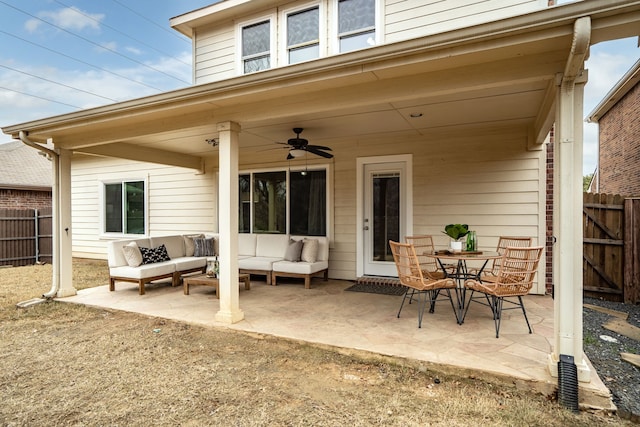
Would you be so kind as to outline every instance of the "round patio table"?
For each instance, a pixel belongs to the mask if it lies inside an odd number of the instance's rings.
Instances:
[[[439,250],[435,251],[428,251],[423,253],[424,256],[435,258],[437,262],[447,278],[451,278],[455,280],[457,284],[455,291],[458,304],[458,312],[456,315],[458,324],[462,324],[462,316],[465,305],[466,295],[466,289],[464,285],[465,280],[470,279],[481,281],[481,275],[490,260],[500,259],[502,255],[495,251],[465,251],[455,252],[448,250]],[[467,261],[478,261],[482,262],[481,267],[470,271],[467,265]],[[454,264],[454,268],[448,268],[445,264],[448,260]]]

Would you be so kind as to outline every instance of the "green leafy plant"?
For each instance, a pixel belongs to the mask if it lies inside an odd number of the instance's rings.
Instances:
[[[447,235],[454,240],[457,240],[465,236],[469,233],[468,226],[467,224],[450,224],[445,226],[443,233]]]

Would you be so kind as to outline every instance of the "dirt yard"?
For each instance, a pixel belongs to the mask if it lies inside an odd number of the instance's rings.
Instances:
[[[479,425],[578,426],[633,425],[608,414],[572,413],[539,395],[533,395],[501,382],[458,375],[433,368],[428,370],[407,367],[390,358],[346,355],[328,349],[267,336],[256,336],[119,312],[113,312],[58,302],[51,302],[26,309],[17,309],[15,303],[37,297],[50,289],[51,265],[0,269],[0,426],[92,426],[117,425],[140,426],[268,426],[422,426],[429,425],[468,426]],[[74,284],[79,288],[107,284],[107,271],[105,262],[74,260]]]

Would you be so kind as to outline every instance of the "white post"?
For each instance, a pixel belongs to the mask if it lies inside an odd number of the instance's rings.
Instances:
[[[582,264],[583,260],[582,181],[583,123],[582,119],[584,86],[586,82],[586,72],[580,79],[568,84],[561,84],[559,90],[554,157],[554,234],[557,239],[553,248],[554,316],[554,352],[550,355],[549,368],[553,376],[557,376],[557,363],[561,354],[573,356],[578,372],[578,380],[582,382],[590,382],[591,373],[583,355],[583,277]]]
[[[244,320],[244,314],[239,306],[238,261],[238,220],[239,192],[238,177],[239,139],[240,126],[233,122],[224,122],[217,125],[219,136],[219,187],[218,191],[220,275],[219,280],[220,308],[214,319],[218,321],[231,324]]]
[[[54,221],[58,221],[58,226],[59,238],[57,242],[59,246],[59,287],[56,296],[60,298],[70,296],[76,295],[77,291],[73,285],[72,278],[72,239],[71,188],[71,151],[64,149],[58,149],[58,177],[59,181],[58,196],[57,217],[54,217]]]

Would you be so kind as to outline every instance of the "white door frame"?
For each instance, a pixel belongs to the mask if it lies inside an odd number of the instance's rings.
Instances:
[[[412,154],[402,154],[402,155],[363,157],[356,159],[357,164],[357,168],[356,172],[357,176],[356,185],[357,196],[356,217],[356,276],[361,278],[364,274],[364,261],[365,255],[364,246],[364,214],[365,210],[364,201],[364,193],[365,183],[364,170],[366,165],[372,164],[395,163],[405,163],[405,169],[404,185],[405,195],[404,218],[403,218],[405,233],[411,235],[413,228],[413,184],[412,161]]]

